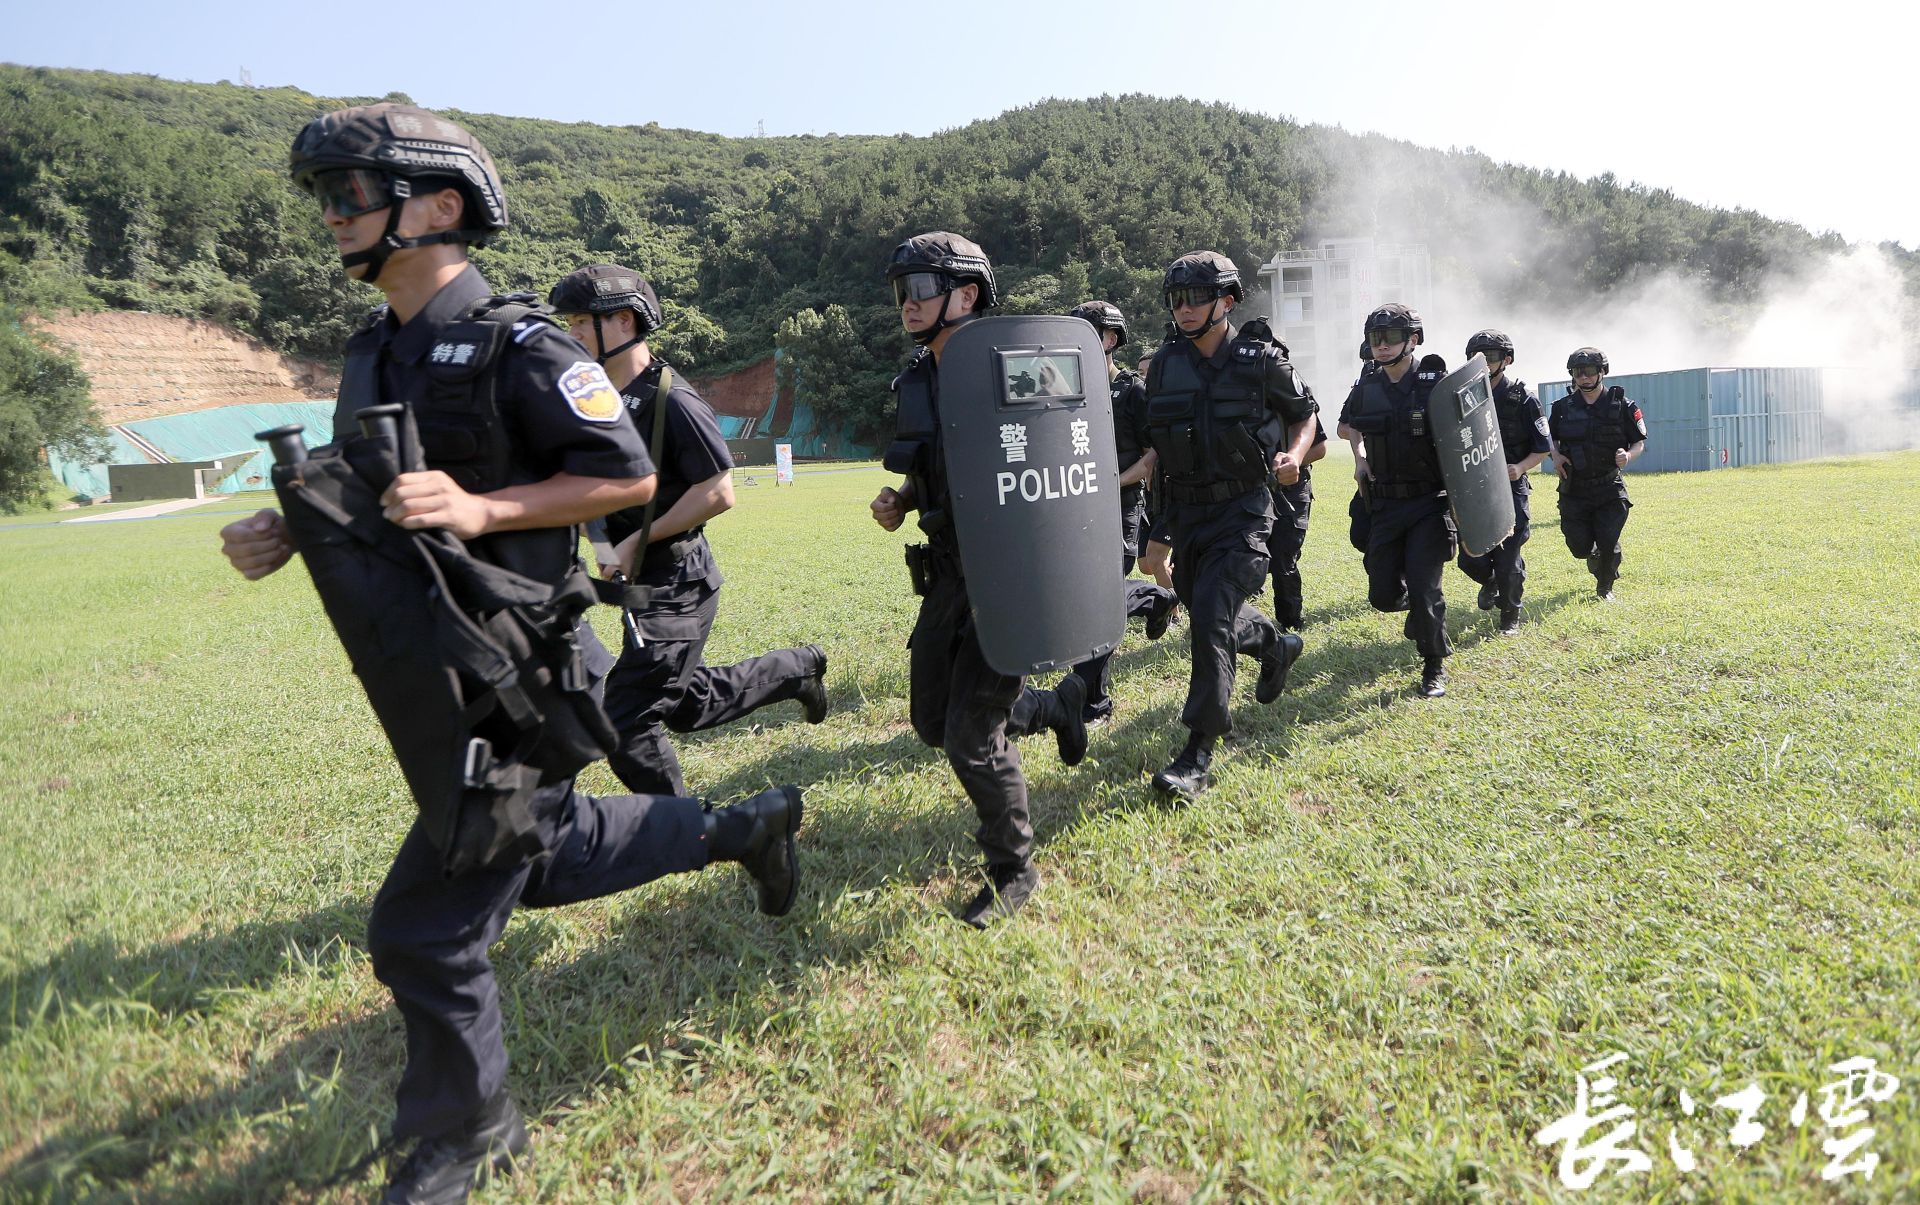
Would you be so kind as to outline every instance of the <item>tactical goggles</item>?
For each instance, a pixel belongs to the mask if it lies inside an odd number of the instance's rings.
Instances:
[[[1410,335],[1408,328],[1373,328],[1366,333],[1370,345],[1377,347],[1383,347],[1407,341]]]
[[[1581,363],[1574,366],[1571,371],[1571,375],[1575,377],[1599,377],[1603,375],[1601,368],[1596,364],[1590,363]]]
[[[1167,289],[1165,296],[1169,309],[1207,306],[1223,294],[1217,286],[1207,286],[1180,286]]]
[[[960,283],[942,274],[933,272],[913,272],[892,278],[892,285],[897,307],[911,301],[926,301],[956,289]]]
[[[351,218],[390,206],[395,200],[391,178],[387,173],[368,169],[350,168],[321,172],[312,177],[310,191],[323,210],[331,208],[338,217]]]

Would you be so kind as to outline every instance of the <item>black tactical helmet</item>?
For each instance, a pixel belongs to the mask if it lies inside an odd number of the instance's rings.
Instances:
[[[1571,374],[1581,367],[1596,367],[1603,376],[1611,370],[1605,353],[1594,347],[1583,347],[1570,354],[1567,361],[1567,371]]]
[[[604,315],[626,310],[635,311],[637,328],[642,337],[660,328],[663,322],[662,313],[656,293],[650,283],[637,271],[614,264],[595,264],[575,271],[560,280],[549,293],[548,304],[558,313]]]
[[[1117,346],[1126,342],[1128,337],[1123,316],[1117,306],[1104,301],[1090,300],[1074,307],[1069,316],[1084,319],[1100,332],[1113,331],[1118,335]]]
[[[473,136],[457,124],[414,106],[384,102],[339,110],[314,119],[297,136],[288,163],[294,184],[312,194],[316,174],[335,169],[366,169],[408,180],[438,176],[459,184],[467,200],[465,240],[479,246],[509,223],[503,187],[491,156]]]
[[[616,264],[597,264],[576,270],[560,280],[549,293],[548,304],[560,314],[591,314],[598,362],[605,364],[613,357],[644,341],[648,335],[662,325],[662,312],[654,289],[639,272]],[[602,322],[603,316],[630,310],[634,315],[634,335],[623,343],[608,348]]]
[[[1514,356],[1514,347],[1511,339],[1503,332],[1490,328],[1478,332],[1471,336],[1466,346],[1465,355],[1470,358],[1477,353],[1498,352],[1504,359],[1511,360]]]
[[[1195,251],[1179,257],[1168,266],[1163,279],[1163,297],[1176,288],[1213,287],[1239,301],[1244,297],[1238,268],[1229,257],[1213,251]]]
[[[1424,329],[1419,315],[1410,307],[1400,303],[1385,303],[1367,314],[1362,331],[1370,332],[1376,329],[1406,329],[1411,332],[1414,342],[1424,341]]]
[[[997,307],[999,299],[990,261],[982,248],[970,239],[949,232],[937,231],[917,235],[898,245],[893,251],[886,273],[888,281],[914,273],[934,272],[953,280],[956,286],[967,283],[979,284],[979,296],[975,312]]]

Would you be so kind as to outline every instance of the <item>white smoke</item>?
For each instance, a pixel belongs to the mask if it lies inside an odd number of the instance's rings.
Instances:
[[[1920,380],[1911,331],[1920,315],[1896,265],[1875,246],[1858,245],[1777,270],[1762,282],[1758,300],[1743,304],[1717,299],[1702,279],[1669,271],[1623,282],[1573,301],[1551,301],[1549,294],[1580,297],[1579,291],[1539,277],[1543,265],[1565,265],[1570,276],[1597,251],[1605,258],[1604,233],[1568,235],[1549,230],[1536,206],[1500,198],[1488,188],[1490,164],[1478,157],[1448,156],[1370,136],[1359,155],[1348,145],[1336,158],[1337,181],[1311,233],[1317,237],[1370,236],[1383,243],[1427,243],[1432,259],[1431,291],[1423,311],[1429,348],[1457,365],[1469,334],[1490,326],[1506,331],[1516,344],[1516,374],[1534,382],[1563,379],[1566,354],[1582,346],[1600,347],[1617,375],[1709,367],[1812,367],[1825,369],[1828,426],[1851,452],[1920,445],[1920,415],[1910,402]],[[1468,212],[1458,208],[1464,197],[1476,198]]]

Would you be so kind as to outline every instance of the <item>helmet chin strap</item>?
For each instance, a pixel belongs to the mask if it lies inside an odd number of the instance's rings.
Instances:
[[[644,335],[638,333],[632,338],[616,347],[609,349],[605,348],[605,338],[603,332],[601,315],[596,313],[592,314],[596,346],[603,349],[595,361],[604,367],[611,358],[644,341]]]
[[[1209,303],[1209,319],[1199,330],[1191,333],[1179,328],[1176,321],[1176,328],[1183,337],[1190,341],[1197,341],[1205,336],[1211,329],[1225,319],[1225,311],[1215,314],[1213,303]]]
[[[941,304],[936,321],[921,331],[909,331],[909,335],[915,344],[926,347],[937,337],[942,330],[960,326],[978,316],[970,312],[955,318],[949,318],[946,312],[949,300],[955,289],[949,288],[940,294]]]
[[[1389,368],[1410,357],[1413,350],[1416,345],[1411,335],[1404,343],[1402,350],[1390,361],[1383,363],[1375,361],[1381,368]]]
[[[370,248],[341,255],[343,270],[366,264],[369,269],[357,279],[363,283],[373,283],[393,253],[398,250],[430,245],[453,243],[472,243],[484,237],[485,231],[453,230],[415,237],[401,237],[398,233],[404,202],[412,197],[410,183],[402,178],[393,178],[389,185],[394,202],[387,207],[389,215],[380,238]]]

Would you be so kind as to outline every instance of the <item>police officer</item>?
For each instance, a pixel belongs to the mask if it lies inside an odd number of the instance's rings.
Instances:
[[[1566,364],[1573,383],[1567,394],[1554,402],[1549,422],[1553,461],[1560,479],[1558,487],[1562,533],[1573,556],[1584,558],[1595,581],[1595,595],[1603,601],[1611,601],[1622,558],[1620,539],[1631,506],[1622,472],[1644,450],[1647,433],[1642,409],[1617,386],[1606,387],[1603,381],[1610,367],[1606,356],[1598,348],[1584,347],[1572,352]]]
[[[1010,718],[1018,705],[1027,731],[1051,723],[1059,737],[1062,759],[1070,764],[1085,753],[1084,684],[1070,673],[1053,692],[1029,691],[1021,677],[1001,674],[986,663],[974,626],[945,472],[940,407],[968,400],[941,398],[938,360],[954,329],[999,303],[992,267],[984,251],[970,239],[947,231],[914,235],[894,249],[887,270],[904,328],[919,348],[892,386],[898,398],[896,438],[884,458],[888,470],[903,474],[901,484],[882,488],[869,506],[874,519],[887,531],[899,530],[908,511],[916,511],[927,543],[908,548],[909,563],[921,603],[910,641],[910,715],[915,731],[928,746],[942,749],[975,809],[988,881],[964,910],[961,919],[979,929],[1018,910],[1037,887],[1026,784],[1018,750],[1009,738]]]
[[[605,681],[605,707],[623,741],[608,763],[629,791],[679,795],[686,793],[680,764],[666,732],[699,732],[745,716],[772,703],[797,698],[809,723],[820,723],[827,713],[824,652],[816,645],[779,649],[724,667],[708,666],[701,657],[716,616],[722,579],[703,526],[734,505],[730,455],[710,406],[648,346],[647,337],[662,325],[657,293],[639,272],[616,264],[595,264],[567,275],[550,291],[549,304],[607,371],[643,440],[651,440],[658,421],[662,440],[648,450],[659,471],[657,496],[647,505],[615,511],[604,521],[617,563],[601,568],[640,583],[640,603],[630,610],[619,660]],[[663,413],[657,413],[662,375],[671,373]]]
[[[385,519],[407,529],[445,528],[485,559],[549,583],[574,572],[578,523],[646,500],[654,488],[654,468],[600,365],[524,297],[495,298],[467,254],[507,225],[504,195],[490,156],[463,128],[412,106],[385,103],[336,111],[310,122],[294,143],[290,165],[295,182],[316,199],[349,276],[372,284],[387,297],[349,341],[335,428],[347,432],[358,409],[387,402],[407,405],[428,469],[398,475],[381,500]],[[798,881],[793,842],[801,817],[800,791],[782,786],[732,808],[705,812],[697,799],[646,796],[588,797],[566,780],[541,785],[530,804],[544,851],[535,859],[447,876],[433,837],[415,822],[374,901],[367,936],[375,975],[391,990],[405,1022],[408,1057],[397,1088],[396,1140],[418,1140],[388,1186],[387,1202],[463,1201],[475,1180],[508,1165],[528,1147],[527,1128],[507,1091],[499,993],[487,952],[517,905],[550,906],[596,897],[720,860],[741,861],[758,880],[761,910],[778,915],[790,907]],[[280,569],[295,551],[284,517],[269,509],[222,529],[223,552],[242,575],[254,580]],[[592,673],[603,672],[611,659],[583,623],[578,634]]]
[[[1166,480],[1165,528],[1173,553],[1173,585],[1190,618],[1192,663],[1182,721],[1191,733],[1183,750],[1152,780],[1157,793],[1188,801],[1210,787],[1211,757],[1218,739],[1231,730],[1230,700],[1237,652],[1260,660],[1256,699],[1264,704],[1278,699],[1303,642],[1246,603],[1265,584],[1275,507],[1270,485],[1296,483],[1313,437],[1317,403],[1262,319],[1236,329],[1227,318],[1244,294],[1234,261],[1214,251],[1195,251],[1173,261],[1163,277],[1163,294],[1179,336],[1156,351],[1147,375],[1148,432]]]
[[[1088,300],[1069,313],[1090,323],[1100,335],[1106,352],[1118,459],[1122,532],[1121,559],[1128,617],[1144,619],[1146,637],[1153,642],[1164,636],[1177,600],[1173,589],[1132,576],[1146,520],[1145,488],[1154,471],[1158,456],[1147,444],[1144,378],[1136,371],[1114,363],[1114,350],[1128,340],[1124,317],[1118,307],[1106,301]],[[1086,682],[1086,719],[1091,725],[1105,722],[1112,714],[1110,666],[1111,652],[1074,667],[1074,672]]]
[[[1372,311],[1364,322],[1373,357],[1343,404],[1337,432],[1353,445],[1357,477],[1364,482],[1368,503],[1367,566],[1370,605],[1381,612],[1408,611],[1403,631],[1424,657],[1418,696],[1435,699],[1445,694],[1444,659],[1450,652],[1441,582],[1445,566],[1455,552],[1456,532],[1427,418],[1428,396],[1445,373],[1436,356],[1416,367],[1413,351],[1425,338],[1420,317],[1406,305],[1388,303]]]
[[[1507,378],[1506,370],[1514,360],[1514,345],[1502,331],[1487,329],[1472,335],[1465,348],[1468,359],[1477,353],[1484,355],[1506,458],[1514,505],[1515,523],[1513,534],[1482,556],[1471,556],[1462,547],[1457,563],[1462,572],[1481,585],[1476,603],[1481,611],[1499,607],[1499,632],[1508,635],[1518,632],[1526,571],[1521,549],[1530,536],[1530,473],[1549,453],[1548,425],[1535,392],[1521,380]]]

